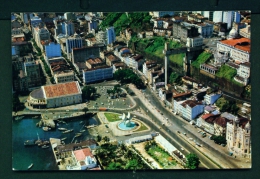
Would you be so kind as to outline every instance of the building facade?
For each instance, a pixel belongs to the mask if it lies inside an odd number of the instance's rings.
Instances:
[[[236,118],[236,119],[228,123],[227,124],[227,131],[226,135],[227,145],[229,152],[232,152],[233,154],[234,155],[246,158],[251,158],[251,129],[250,120],[246,119],[240,119]]]
[[[107,44],[113,44],[111,43],[115,42],[116,38],[116,36],[115,32],[114,27],[110,27],[106,29],[107,37]]]
[[[71,53],[73,48],[82,48],[83,46],[83,41],[81,37],[79,35],[75,34],[74,35],[66,39],[66,53],[69,54]]]
[[[104,80],[109,79],[113,77],[113,67],[111,67],[104,65],[106,66],[102,66],[92,69],[86,69],[82,71],[83,75],[83,80],[85,84],[86,84],[100,80]]]
[[[41,108],[39,109],[46,108],[53,108],[71,105],[79,103],[83,102],[82,101],[82,92],[78,82],[74,80],[74,82],[63,83],[51,85],[43,86],[39,89],[37,89],[31,92],[27,100],[29,106],[33,107],[34,108]]]

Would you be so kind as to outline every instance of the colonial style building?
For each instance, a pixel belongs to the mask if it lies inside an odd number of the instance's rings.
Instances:
[[[238,63],[242,63],[249,62],[250,60],[250,43],[251,43],[250,39],[246,38],[240,38],[238,39],[231,39],[220,41],[217,44],[217,50],[223,53],[228,53],[231,60],[233,60]]]
[[[240,119],[236,117],[235,119],[228,123],[227,124],[227,128],[226,137],[228,150],[233,153],[233,155],[247,158],[251,158],[251,129],[250,120],[249,120],[245,118],[240,118]]]
[[[237,70],[237,75],[233,78],[240,83],[244,84],[242,85],[247,85],[249,81],[250,73],[250,62],[244,62],[246,63],[242,63],[240,64],[238,69]]]
[[[74,82],[63,83],[51,85],[43,86],[39,89],[37,89],[31,92],[27,100],[29,106],[33,107],[34,108],[41,108],[39,109],[46,108],[52,108],[70,105],[76,104],[82,102],[82,92],[78,82],[74,80]]]
[[[174,100],[174,106],[173,111],[180,115],[185,119],[189,121],[190,121],[196,118],[199,114],[203,113],[204,109],[204,104],[195,100],[178,101]]]

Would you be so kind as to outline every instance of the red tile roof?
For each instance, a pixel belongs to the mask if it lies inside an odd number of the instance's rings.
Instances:
[[[86,160],[84,159],[88,156],[93,157],[91,150],[88,148],[84,148],[84,149],[73,151],[75,156],[78,161]]]
[[[56,97],[69,95],[73,94],[77,94],[81,93],[81,91],[78,87],[78,82],[73,81],[75,82],[71,82],[65,83],[57,84],[45,86],[43,86],[43,88],[45,92],[47,98],[51,98]]]
[[[239,49],[243,51],[250,52],[250,46],[251,40],[247,38],[240,38],[238,39],[230,39],[221,41],[221,43],[231,46],[233,46],[235,48]],[[242,44],[243,43],[245,44]]]

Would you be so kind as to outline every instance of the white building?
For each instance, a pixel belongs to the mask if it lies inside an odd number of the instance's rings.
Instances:
[[[252,26],[248,25],[244,28],[240,29],[239,34],[244,37],[250,39],[251,33],[251,27]]]
[[[186,46],[189,47],[194,47],[203,45],[203,38],[199,36],[199,37],[188,38],[190,37],[187,38]]]
[[[217,42],[217,50],[223,53],[228,53],[230,58],[239,63],[249,62],[250,60],[250,49],[251,43],[250,39],[246,38],[241,38],[237,39],[230,39]]]
[[[102,66],[97,67],[90,69],[86,69],[82,71],[83,75],[83,79],[84,83],[89,84],[87,83],[95,82],[95,81],[108,79],[113,77],[113,67],[110,67],[106,65],[104,65]]]
[[[77,162],[77,166],[80,166],[76,168],[80,168],[80,170],[85,170],[97,167],[97,161],[96,159],[93,155],[90,148],[83,148],[85,149],[77,150],[76,150],[72,152],[72,156],[75,157],[75,158]]]
[[[180,115],[185,119],[189,120],[189,121],[194,119],[200,114],[204,112],[204,104],[201,103],[194,100],[179,101],[174,100],[174,107],[173,111]]]
[[[71,69],[71,71],[65,71],[64,73],[64,71],[56,73],[53,75],[54,79],[57,85],[58,82],[59,83],[64,83],[74,81],[74,77],[75,77],[74,73]]]
[[[204,96],[204,100],[207,105],[211,105],[215,103],[221,96],[223,94],[219,93],[210,93],[212,94],[207,94]]]
[[[198,31],[202,37],[211,37],[213,33],[213,24],[205,23],[201,23],[197,24],[194,26],[198,27]]]
[[[247,158],[251,158],[251,129],[250,120],[244,118],[240,119],[239,119],[236,117],[235,119],[228,123],[227,122],[227,126],[226,137],[228,150],[233,153],[233,155],[242,157]]]
[[[244,62],[246,63],[241,63],[239,66],[238,70],[237,71],[237,75],[233,78],[237,81],[245,85],[247,85],[249,81],[250,73],[250,62]]]

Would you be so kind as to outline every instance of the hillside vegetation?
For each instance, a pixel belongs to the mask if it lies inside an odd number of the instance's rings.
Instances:
[[[192,62],[192,66],[193,66],[199,69],[200,68],[200,64],[206,63],[210,58],[212,54],[205,51],[203,52],[198,56],[196,60]]]

